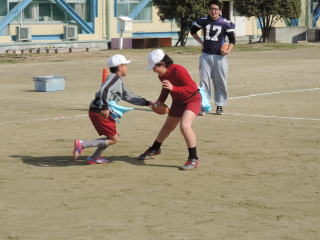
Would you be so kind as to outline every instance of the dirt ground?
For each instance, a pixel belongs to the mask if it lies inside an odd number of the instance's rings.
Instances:
[[[235,52],[229,57],[230,71],[230,100],[224,116],[209,115],[197,119],[194,125],[198,138],[198,147],[202,165],[200,169],[188,173],[176,170],[187,158],[185,143],[178,129],[163,145],[163,154],[153,160],[143,163],[137,161],[136,157],[152,143],[165,118],[141,107],[127,114],[119,125],[121,136],[119,144],[107,150],[106,155],[113,162],[109,165],[85,166],[85,158],[93,151],[86,151],[77,163],[70,160],[74,138],[92,139],[98,137],[87,117],[87,108],[101,80],[101,70],[106,64],[106,58],[116,52],[75,53],[71,56],[60,55],[16,64],[0,64],[0,240],[94,240],[98,239],[115,240],[123,239],[138,240],[194,240],[223,239],[239,240],[302,239],[315,240],[320,238],[320,52],[320,48],[302,48],[293,50],[271,51]],[[153,100],[157,98],[160,90],[160,84],[155,75],[145,70],[147,51],[128,51],[124,54],[134,60],[130,67],[129,76],[125,79],[127,87],[138,94]],[[67,77],[65,92],[43,93],[34,92],[32,77],[39,75],[63,75]],[[187,67],[194,78],[198,82],[198,58],[201,53],[178,53],[171,55],[176,62]],[[254,96],[235,98],[252,94],[262,94]]]

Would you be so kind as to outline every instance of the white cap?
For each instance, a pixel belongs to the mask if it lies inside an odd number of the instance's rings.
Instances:
[[[162,61],[165,55],[164,51],[160,49],[158,49],[153,51],[149,54],[148,59],[148,65],[147,69],[150,70],[152,70],[154,66]]]
[[[124,64],[128,64],[132,61],[131,60],[127,60],[123,55],[114,55],[108,59],[108,64],[109,68],[117,67],[118,66]]]

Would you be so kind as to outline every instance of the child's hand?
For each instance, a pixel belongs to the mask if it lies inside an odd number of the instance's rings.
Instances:
[[[148,105],[147,106],[151,108],[152,106],[155,102],[149,101],[148,100]]]
[[[170,81],[166,80],[165,80],[163,81],[162,82],[163,88],[168,90],[171,91],[173,90],[173,86]]]
[[[160,101],[158,100],[154,101],[149,103],[151,103],[150,107],[152,108],[157,105],[160,104]]]
[[[103,117],[107,119],[108,119],[110,111],[108,110],[103,110],[103,112],[102,110],[100,114],[103,116],[101,117]]]
[[[222,50],[220,51],[222,56],[225,56],[230,54],[230,50]]]

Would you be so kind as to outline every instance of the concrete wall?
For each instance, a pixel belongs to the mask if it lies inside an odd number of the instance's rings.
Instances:
[[[269,41],[280,43],[297,43],[298,41],[302,41],[306,40],[306,30],[308,30],[304,27],[274,27],[276,28],[272,28],[270,35]]]
[[[307,32],[307,39],[309,42],[313,42],[320,41],[320,29],[308,29]]]

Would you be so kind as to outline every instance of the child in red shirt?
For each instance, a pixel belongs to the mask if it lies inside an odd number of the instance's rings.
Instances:
[[[173,63],[172,59],[160,49],[150,52],[149,59],[149,65],[148,69],[152,70],[157,73],[159,78],[162,83],[162,90],[157,102],[164,103],[170,93],[172,100],[172,104],[167,119],[159,133],[153,145],[145,152],[139,156],[139,160],[146,160],[151,158],[155,155],[159,155],[161,152],[160,146],[170,134],[177,126],[180,122],[180,129],[185,139],[187,146],[188,146],[189,156],[184,166],[180,167],[181,170],[190,170],[199,167],[199,161],[196,148],[196,137],[192,128],[192,124],[198,114],[199,114],[201,106],[201,97],[198,91],[198,87],[191,77],[187,70],[182,66]]]

